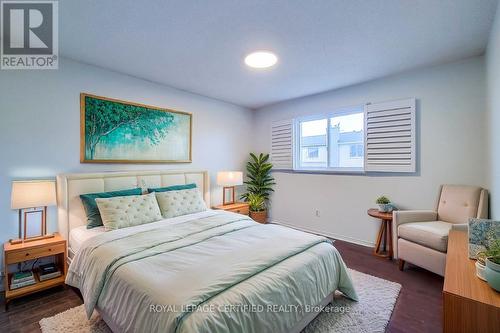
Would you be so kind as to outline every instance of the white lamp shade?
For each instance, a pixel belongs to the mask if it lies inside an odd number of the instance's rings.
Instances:
[[[37,180],[33,181],[14,181],[12,184],[11,207],[13,209],[19,209],[39,207],[55,205],[56,203],[56,196],[55,181],[49,180]]]
[[[238,186],[243,184],[243,173],[239,171],[222,171],[217,173],[217,184],[220,186],[230,187],[231,186]]]

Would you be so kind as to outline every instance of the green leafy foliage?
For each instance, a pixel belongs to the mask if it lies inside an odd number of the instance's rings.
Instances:
[[[274,191],[272,187],[275,185],[274,179],[271,175],[272,164],[268,162],[269,158],[269,154],[260,153],[258,156],[250,152],[250,159],[247,163],[246,167],[248,180],[244,182],[247,186],[247,192],[240,197],[246,201],[249,201],[250,194],[258,195],[264,198],[264,203],[268,201],[270,194]]]
[[[248,199],[249,207],[250,211],[256,212],[260,211],[264,211],[266,208],[265,198],[261,195],[254,193],[249,193],[247,199]]]
[[[489,248],[485,253],[486,257],[488,258],[495,263],[500,264],[500,239],[495,239],[495,240],[491,242],[491,244]]]
[[[377,198],[376,203],[379,204],[388,204],[390,203],[390,199],[385,196],[381,196]]]
[[[496,239],[491,241],[487,250],[483,252],[478,253],[478,257],[477,259],[480,263],[484,265],[485,263],[486,258],[488,258],[492,261],[498,264],[500,264],[500,239]]]
[[[166,136],[169,126],[174,122],[174,116],[166,112],[128,104],[104,100],[86,96],[85,99],[85,127],[86,155],[88,159],[93,159],[95,154],[95,149],[98,143],[105,137],[120,129],[123,133],[137,140],[147,140],[152,145],[156,145]]]

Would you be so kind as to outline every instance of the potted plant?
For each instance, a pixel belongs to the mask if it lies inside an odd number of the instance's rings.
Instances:
[[[381,196],[377,198],[376,203],[378,204],[380,213],[381,212],[388,212],[392,211],[392,206],[390,200],[390,199],[385,196]]]
[[[485,281],[486,281],[485,272],[486,256],[484,252],[480,252],[482,253],[478,253],[477,258],[475,265],[476,269],[476,276],[481,279]]]
[[[267,217],[267,213],[266,209],[265,200],[263,196],[258,194],[252,193],[251,192],[248,196],[248,200],[250,213],[250,217],[254,220],[260,223],[266,223]]]
[[[246,167],[248,179],[244,182],[247,186],[247,192],[240,197],[251,204],[250,199],[253,199],[254,203],[255,203],[253,213],[257,213],[252,215],[252,207],[250,205],[251,217],[255,219],[254,216],[261,220],[257,222],[265,223],[267,219],[267,210],[270,194],[274,191],[272,187],[275,185],[274,179],[271,175],[272,164],[268,162],[269,158],[269,154],[260,153],[258,156],[250,152],[250,161],[248,161]],[[258,200],[264,200],[261,205]],[[250,195],[255,195],[260,197],[257,201],[257,197]]]
[[[485,266],[484,274],[487,281],[490,286],[495,290],[500,292],[500,239],[495,239],[497,240],[493,241],[489,248],[485,253],[486,258],[485,262]]]

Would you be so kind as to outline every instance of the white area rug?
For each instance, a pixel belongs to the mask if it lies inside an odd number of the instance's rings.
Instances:
[[[400,284],[355,271],[350,270],[360,301],[356,302],[347,299],[339,294],[335,297],[334,301],[307,326],[303,333],[344,332],[374,332],[384,332],[392,313],[401,288]],[[86,318],[84,307],[80,305],[51,317],[42,319],[39,323],[43,333],[110,333],[111,331],[96,312],[89,322]]]
[[[304,330],[303,333],[349,332],[358,333],[371,333],[384,332],[390,319],[401,288],[400,284],[366,274],[350,269],[351,275],[359,298],[359,302],[352,301],[340,295],[336,295],[333,302],[328,305]],[[341,309],[348,309],[348,311],[338,314]]]

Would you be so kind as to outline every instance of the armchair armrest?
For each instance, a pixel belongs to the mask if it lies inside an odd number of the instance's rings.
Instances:
[[[400,225],[406,223],[414,222],[418,222],[437,221],[437,212],[429,210],[407,210],[405,211],[393,211],[393,217],[394,225],[396,228]]]

